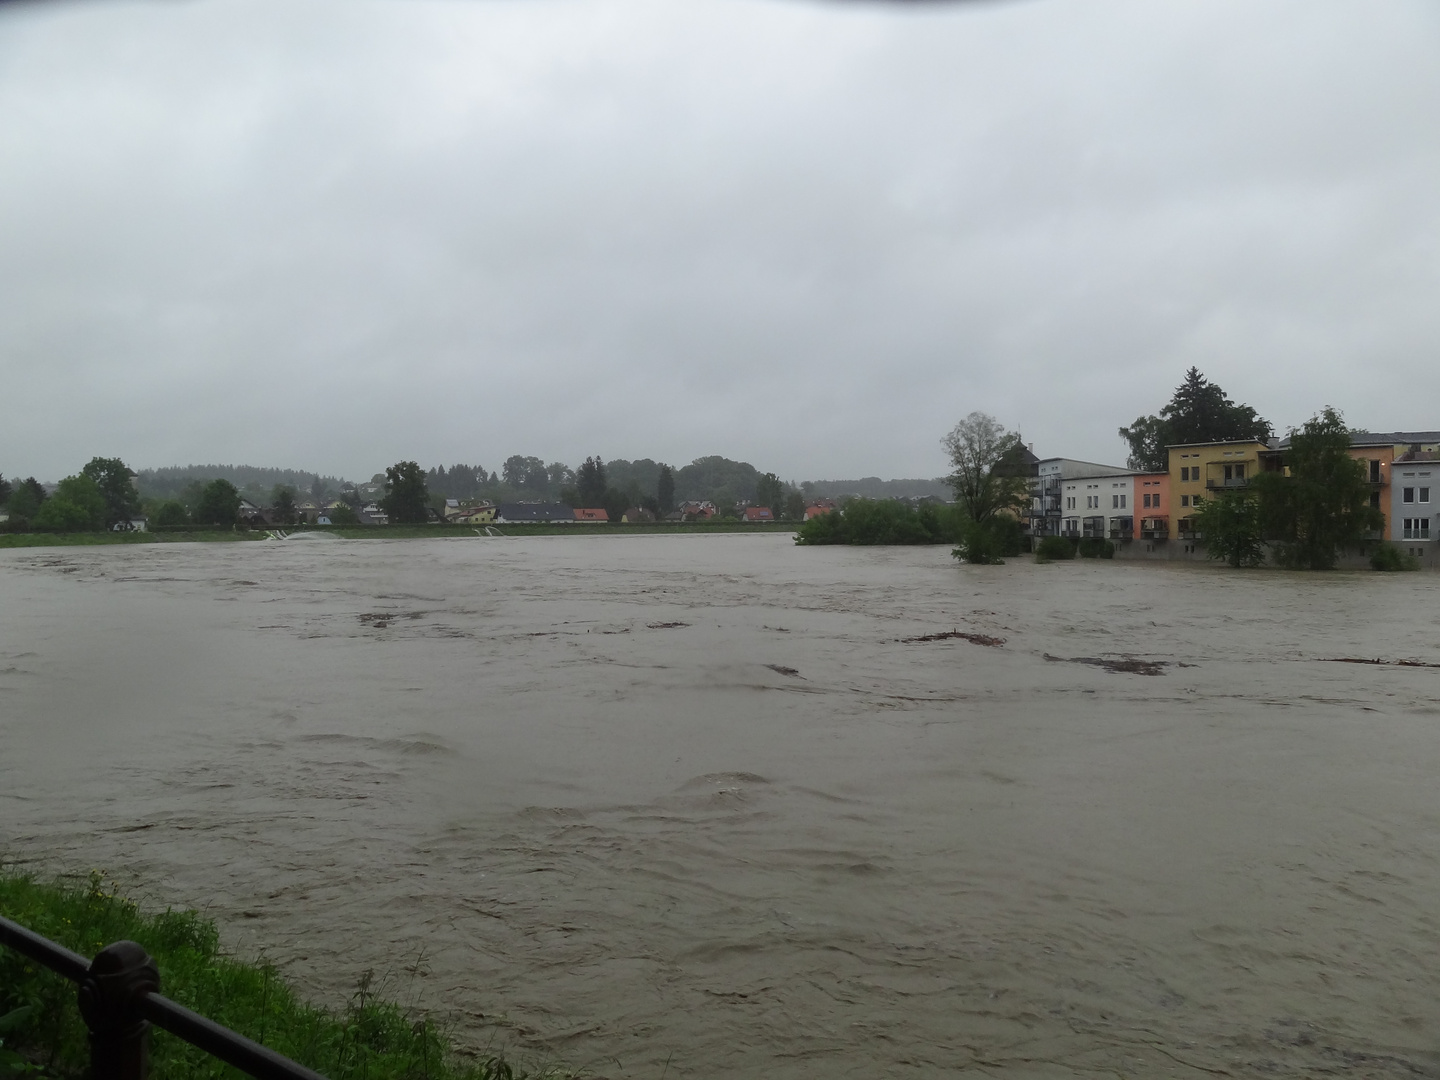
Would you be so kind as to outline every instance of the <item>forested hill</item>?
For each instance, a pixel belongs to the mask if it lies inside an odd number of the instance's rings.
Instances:
[[[219,479],[227,480],[241,490],[270,492],[275,485],[288,485],[301,492],[309,492],[319,478],[327,490],[338,490],[345,481],[335,477],[321,477],[315,473],[302,470],[260,467],[245,465],[215,465],[174,466],[139,470],[135,481],[143,498],[178,498],[191,484]]]
[[[883,480],[877,477],[867,477],[856,480],[841,480],[807,481],[801,486],[808,496],[833,498],[848,495],[857,495],[869,498],[913,498],[931,496],[947,500],[953,497],[952,488],[942,479],[901,479]]]

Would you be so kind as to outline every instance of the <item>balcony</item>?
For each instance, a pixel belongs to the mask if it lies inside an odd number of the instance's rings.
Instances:
[[[1134,530],[1133,525],[1133,517],[1114,517],[1109,520],[1109,539],[1133,539]]]
[[[1248,478],[1243,477],[1235,478],[1207,478],[1206,483],[1207,490],[1220,490],[1241,489],[1248,486]]]
[[[1083,519],[1083,537],[1090,538],[1104,538],[1106,531],[1104,517],[1092,516]]]
[[[1147,540],[1167,540],[1169,535],[1169,523],[1167,518],[1148,518],[1141,521],[1141,536]]]

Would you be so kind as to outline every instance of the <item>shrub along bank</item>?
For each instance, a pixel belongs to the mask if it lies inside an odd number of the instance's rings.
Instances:
[[[193,911],[145,913],[107,887],[98,872],[84,886],[39,882],[26,875],[0,872],[0,914],[87,957],[115,940],[136,940],[157,960],[164,995],[335,1080],[508,1080],[523,1076],[500,1058],[462,1059],[432,1022],[376,995],[368,974],[342,1011],[330,1011],[303,1002],[268,963],[247,964],[221,953],[216,924]],[[77,1010],[75,985],[6,948],[0,947],[0,1076],[31,1075],[78,1078],[87,1071],[87,1034]],[[152,1077],[159,1080],[239,1078],[241,1074],[158,1028],[152,1035]]]

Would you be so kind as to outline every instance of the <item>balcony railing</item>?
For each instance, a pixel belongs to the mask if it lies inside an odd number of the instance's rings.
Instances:
[[[131,941],[116,942],[99,951],[92,962],[6,918],[0,917],[0,945],[7,946],[78,985],[79,1010],[90,1034],[91,1080],[145,1080],[149,1067],[149,1030],[153,1024],[258,1080],[326,1080],[321,1075],[198,1014],[159,994],[159,970],[143,947]]]
[[[1206,489],[1213,490],[1238,489],[1248,487],[1248,477],[1239,477],[1237,478],[1206,478]]]

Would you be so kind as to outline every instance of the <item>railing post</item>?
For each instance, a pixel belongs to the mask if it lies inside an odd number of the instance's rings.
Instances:
[[[159,974],[155,963],[142,946],[130,941],[122,941],[107,946],[96,955],[78,992],[79,1010],[89,1030],[91,1053],[91,1080],[146,1080],[149,1066],[149,1022],[141,1018],[139,1007],[141,997],[148,992],[159,992]]]

